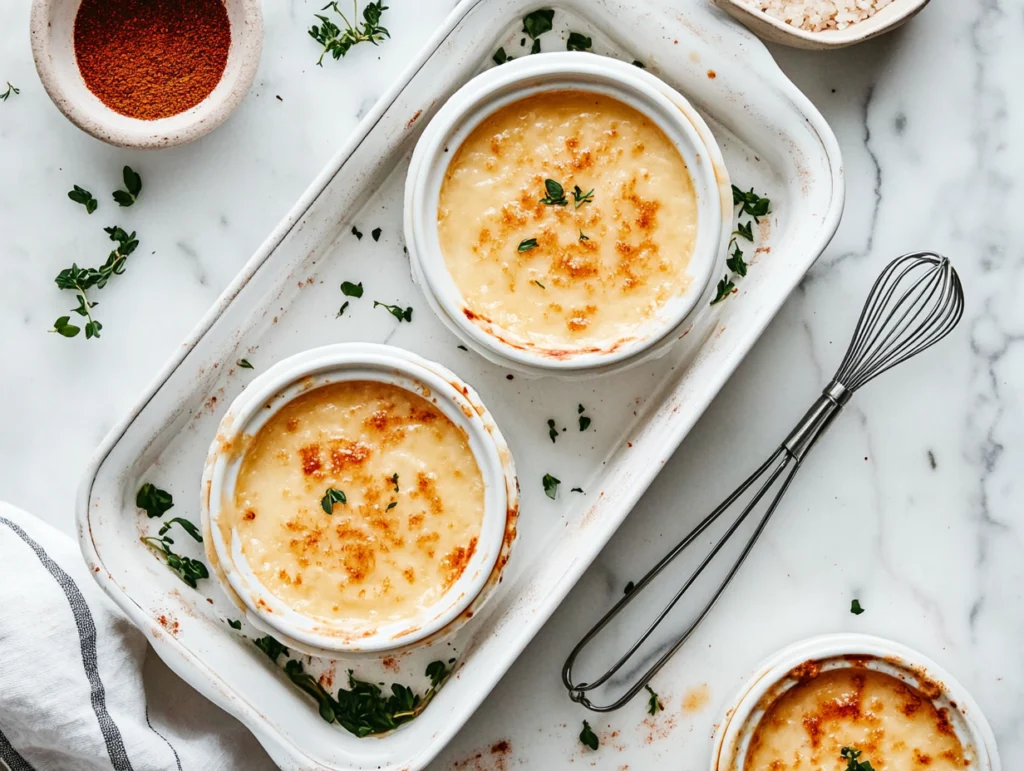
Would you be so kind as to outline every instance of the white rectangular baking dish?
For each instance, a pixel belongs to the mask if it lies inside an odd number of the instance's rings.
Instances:
[[[509,378],[506,372],[463,350],[428,309],[412,283],[401,240],[402,192],[408,156],[421,128],[447,96],[490,63],[497,46],[519,55],[522,15],[538,6],[530,0],[465,0],[245,267],[120,425],[104,440],[85,476],[78,501],[78,526],[83,552],[101,586],[150,637],[157,652],[180,676],[247,725],[284,769],[418,769],[426,765],[463,725],[586,569],[833,235],[842,211],[844,187],[838,144],[820,115],[779,70],[761,43],[715,8],[694,0],[671,16],[621,0],[555,0],[555,29],[541,37],[544,50],[563,50],[568,29],[592,36],[596,53],[638,61],[687,96],[707,119],[722,148],[733,182],[772,198],[769,228],[736,295],[700,314],[692,334],[665,357],[627,372],[577,383]],[[456,673],[420,717],[386,737],[359,739],[319,719],[315,708],[249,640],[252,630],[233,631],[224,620],[238,615],[211,578],[192,591],[138,542],[157,526],[134,508],[135,490],[147,480],[174,493],[174,514],[199,520],[199,475],[219,418],[253,373],[234,364],[244,356],[259,370],[299,350],[341,340],[387,341],[441,362],[476,387],[509,440],[523,487],[519,540],[500,587],[485,611],[448,643],[391,660],[368,658],[303,663],[340,686],[349,667],[365,680],[407,683],[421,693],[427,685],[422,670],[431,659],[457,657]],[[364,282],[366,294],[337,319],[342,281]],[[413,322],[400,324],[384,311],[370,307],[373,299],[415,307]],[[548,472],[563,480],[556,502],[545,497],[540,479]],[[583,434],[576,427],[577,405],[583,403],[594,424]],[[547,419],[569,428],[554,444],[548,437]],[[178,540],[184,552],[199,557],[202,552]],[[369,234],[382,227],[379,243]]]

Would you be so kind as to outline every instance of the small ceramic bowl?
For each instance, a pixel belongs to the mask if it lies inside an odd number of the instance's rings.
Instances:
[[[81,0],[33,0],[30,21],[31,44],[38,74],[46,91],[56,106],[72,123],[93,136],[112,145],[143,149],[164,148],[189,142],[202,136],[221,124],[243,100],[255,77],[262,49],[263,25],[260,0],[224,0],[230,24],[231,40],[226,66],[220,82],[202,102],[182,113],[155,120],[141,120],[121,115],[108,107],[88,89],[79,71],[74,50],[74,24]]]
[[[937,708],[946,710],[955,731],[971,761],[964,771],[1000,771],[1001,767],[994,735],[980,709],[964,688],[936,663],[906,646],[877,637],[855,634],[831,634],[808,639],[781,650],[759,666],[755,675],[742,689],[720,723],[710,765],[712,771],[743,771],[750,741],[763,715],[782,694],[806,676],[810,664],[824,671],[844,667],[866,667],[888,674],[929,695],[939,693],[932,701]]]
[[[850,25],[843,30],[808,31],[787,23],[753,7],[745,0],[712,0],[721,8],[744,24],[764,40],[793,47],[814,50],[822,50],[846,47],[879,36],[896,28],[908,21],[926,6],[929,0],[895,0],[867,19]]]
[[[206,555],[223,587],[253,625],[297,649],[313,655],[328,656],[342,652],[382,652],[409,646],[461,624],[480,607],[496,584],[513,542],[518,511],[518,489],[512,459],[503,437],[476,393],[446,368],[393,346],[361,343],[346,343],[313,349],[281,361],[252,381],[231,405],[220,424],[204,468],[201,503]],[[477,546],[461,576],[435,603],[411,617],[376,625],[359,627],[312,618],[290,608],[261,583],[248,564],[234,529],[226,539],[218,522],[225,503],[233,500],[236,481],[248,441],[278,410],[294,398],[322,385],[354,380],[393,384],[427,399],[467,435],[485,485],[483,520]]]
[[[574,52],[526,56],[479,74],[455,93],[432,119],[419,140],[413,154],[405,189],[405,231],[414,276],[435,313],[465,344],[498,365],[532,375],[584,376],[629,366],[665,350],[666,344],[674,341],[703,296],[724,257],[732,224],[731,188],[719,148],[707,125],[685,98],[652,75],[635,66],[606,57]],[[454,152],[480,123],[506,105],[536,94],[567,90],[602,94],[621,101],[645,115],[666,134],[684,160],[692,178],[697,200],[697,237],[687,272],[690,280],[684,293],[669,300],[656,315],[644,322],[627,341],[609,341],[599,349],[574,351],[566,345],[555,351],[516,343],[497,326],[469,316],[462,296],[446,266],[439,239],[437,217],[441,187]]]

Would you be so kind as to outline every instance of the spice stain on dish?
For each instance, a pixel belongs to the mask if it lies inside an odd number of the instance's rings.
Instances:
[[[971,762],[954,729],[946,708],[938,708],[925,693],[889,674],[861,666],[845,667],[823,671],[817,666],[804,666],[790,674],[798,682],[773,700],[758,724],[747,751],[742,771],[819,771],[840,771],[848,766],[842,756],[843,748],[854,748],[861,753],[860,760],[870,762],[876,771],[952,771],[971,767]]]
[[[226,502],[219,523],[227,543],[233,532],[250,568],[268,591],[301,615],[325,621],[347,620],[358,627],[409,618],[438,600],[460,578],[477,547],[484,515],[484,483],[466,434],[430,402],[399,386],[370,381],[345,381],[309,390],[282,407],[255,435],[242,460],[232,502]]]
[[[684,695],[682,708],[684,712],[693,713],[703,710],[710,702],[710,689],[706,683],[687,690]]]
[[[142,120],[156,120],[182,113],[203,101],[219,83],[226,67],[231,40],[230,23],[222,0],[83,0],[76,15],[74,27],[74,53],[82,78],[89,90],[110,109],[125,116]]]
[[[525,347],[569,353],[617,348],[672,299],[684,293],[690,281],[687,271],[697,234],[697,199],[687,166],[675,146],[653,121],[618,99],[582,91],[558,91],[529,96],[499,110],[476,127],[454,153],[441,188],[438,213],[438,234],[446,266],[464,300],[466,317],[494,324],[505,342]]]

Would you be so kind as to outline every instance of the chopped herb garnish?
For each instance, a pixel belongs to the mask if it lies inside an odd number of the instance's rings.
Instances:
[[[563,186],[558,182],[552,179],[545,179],[545,183],[546,196],[540,199],[540,202],[548,205],[567,206],[568,203]]]
[[[718,282],[716,296],[711,302],[710,305],[714,305],[728,297],[736,288],[734,283],[728,275],[727,275]]]
[[[541,53],[541,43],[539,39],[535,39],[532,44],[530,54],[536,54]]]
[[[427,667],[425,672],[426,676],[430,678],[432,688],[438,687],[447,677],[450,673],[450,670],[443,661],[438,660],[430,663]]]
[[[752,222],[748,221],[747,223],[737,223],[737,230],[733,232],[732,236],[740,236],[749,241],[754,241],[752,230]]]
[[[336,714],[334,707],[336,703],[331,696],[315,677],[304,671],[302,662],[294,659],[289,659],[286,663],[284,669],[285,673],[293,683],[302,690],[313,697],[318,702],[318,711],[322,719],[329,723],[335,722]]]
[[[341,307],[335,317],[338,318],[342,316],[349,305],[349,301],[345,301]]]
[[[380,237],[382,233],[382,229],[378,227],[371,231],[371,236],[375,242],[379,241]]]
[[[574,487],[572,488],[571,488],[570,492],[580,493],[584,493],[583,489],[579,487]]]
[[[397,501],[391,501],[387,506],[385,511],[389,511],[397,506]]]
[[[286,656],[290,655],[288,648],[275,638],[269,635],[253,640],[254,644],[262,651],[276,664],[278,657],[282,654]]]
[[[411,322],[413,309],[412,307],[403,308],[397,305],[390,305],[376,301],[374,301],[373,306],[375,308],[379,306],[384,308],[400,322]]]
[[[591,424],[591,418],[585,415],[579,415],[579,429],[581,432],[587,430]]]
[[[182,581],[192,588],[197,588],[197,582],[201,579],[209,578],[209,574],[205,564],[198,560],[176,554],[172,548],[173,540],[165,535],[161,537],[151,536],[144,536],[140,538],[141,542],[150,548],[162,554],[167,565],[178,574]],[[164,532],[170,523],[160,530]]]
[[[310,28],[308,34],[322,46],[323,50],[317,63],[320,67],[324,57],[329,54],[336,60],[346,55],[353,46],[363,42],[369,42],[376,46],[380,42],[390,37],[388,30],[380,25],[381,15],[389,8],[381,1],[368,3],[363,12],[363,22],[353,26],[339,8],[336,0],[325,5],[321,10],[331,9],[344,21],[345,29],[341,29],[337,24],[321,14],[314,14],[321,23]],[[353,18],[358,19],[357,0],[353,0]]]
[[[853,599],[850,610],[851,614],[858,615],[862,614],[865,611],[858,599]]]
[[[523,32],[535,40],[542,34],[553,29],[553,18],[555,13],[553,9],[539,9],[526,15],[523,19]]]
[[[645,685],[645,689],[649,692],[648,706],[647,710],[650,715],[655,715],[664,708],[660,701],[658,696],[649,685]]]
[[[633,60],[632,65],[642,69],[646,69],[646,65],[640,61],[638,60]]]
[[[460,345],[457,346],[457,348],[463,351],[468,351],[468,348],[465,346],[460,344]]]
[[[588,236],[587,237],[581,229],[579,232],[579,241],[585,241],[590,240]]]
[[[757,223],[760,217],[767,215],[770,211],[770,200],[755,193],[752,187],[750,191],[744,192],[734,185],[732,187],[734,205],[742,205],[741,213],[751,215]]]
[[[361,240],[363,236],[363,232],[359,231],[357,227],[353,225],[351,229],[351,233],[358,239]]]
[[[517,247],[517,251],[521,253],[537,247],[538,243],[536,238],[529,238],[521,241]]]
[[[567,41],[567,51],[588,51],[592,46],[592,39],[578,32],[570,32]]]
[[[67,193],[69,199],[84,206],[88,214],[92,214],[98,207],[98,202],[90,192],[77,185],[73,185],[73,189]]]
[[[744,259],[743,253],[737,244],[732,253],[726,262],[728,268],[735,273],[742,277],[746,277],[748,265]]]
[[[549,430],[549,436],[554,444],[557,438],[559,433],[555,425],[554,419],[548,419],[547,423]]]
[[[507,55],[503,47],[499,47],[492,57],[492,60],[498,65],[504,64],[505,62],[514,60],[515,57]]]
[[[534,280],[533,283],[543,289],[546,289],[546,287],[543,283],[538,280]]]
[[[584,193],[578,185],[574,185],[573,196],[575,205],[575,209],[577,209],[582,205],[593,201],[594,189]]]
[[[398,481],[399,477],[398,473],[394,473],[390,479],[390,480],[394,486],[394,492],[399,492],[399,486]]]
[[[127,165],[123,167],[123,180],[126,190],[119,190],[114,192],[112,196],[117,203],[123,207],[128,207],[133,205],[136,201],[142,189],[142,183],[140,175]]]
[[[192,538],[198,542],[203,542],[203,538],[197,526],[190,521],[180,517],[175,517],[164,522],[158,532],[158,536],[164,536],[175,523],[179,524]],[[174,542],[169,538],[165,538],[170,544]]]
[[[136,506],[145,511],[150,518],[160,517],[173,506],[173,498],[171,494],[150,483],[144,483],[137,492],[136,499]]]
[[[581,414],[585,411],[585,407],[582,404],[578,404],[577,414]]]
[[[875,771],[869,761],[859,761],[862,751],[847,747],[843,747],[841,751],[841,757],[847,761],[847,768],[843,771]]]
[[[243,623],[239,620],[233,619],[227,619],[227,622],[230,627],[236,630],[240,630]]]
[[[7,87],[6,91],[2,94],[0,94],[0,101],[6,102],[9,97],[13,94],[14,95],[20,94],[20,89],[13,86],[10,82],[6,82]]]
[[[550,499],[555,500],[557,495],[558,486],[561,484],[560,480],[549,474],[545,473],[542,480],[544,492]]]
[[[244,358],[237,360],[236,364],[241,368],[248,369],[253,369],[254,367],[248,359]]]
[[[583,727],[579,737],[580,742],[585,746],[594,751],[598,749],[599,745],[599,741],[597,736],[591,728],[588,722],[584,719],[583,723]]]
[[[340,286],[343,295],[350,297],[361,298],[363,295],[363,286],[361,282],[357,284],[347,281],[343,281]]]
[[[344,492],[335,488],[328,488],[325,494],[321,500],[321,506],[327,514],[333,514],[333,508],[336,503],[347,504],[347,499]]]

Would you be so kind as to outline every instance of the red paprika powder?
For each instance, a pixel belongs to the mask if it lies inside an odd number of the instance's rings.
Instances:
[[[83,0],[77,13],[74,29],[74,48],[79,69],[88,88],[109,108],[125,116],[146,120],[164,118],[186,111],[206,98],[218,84],[225,70],[230,42],[230,23],[222,0]]]

